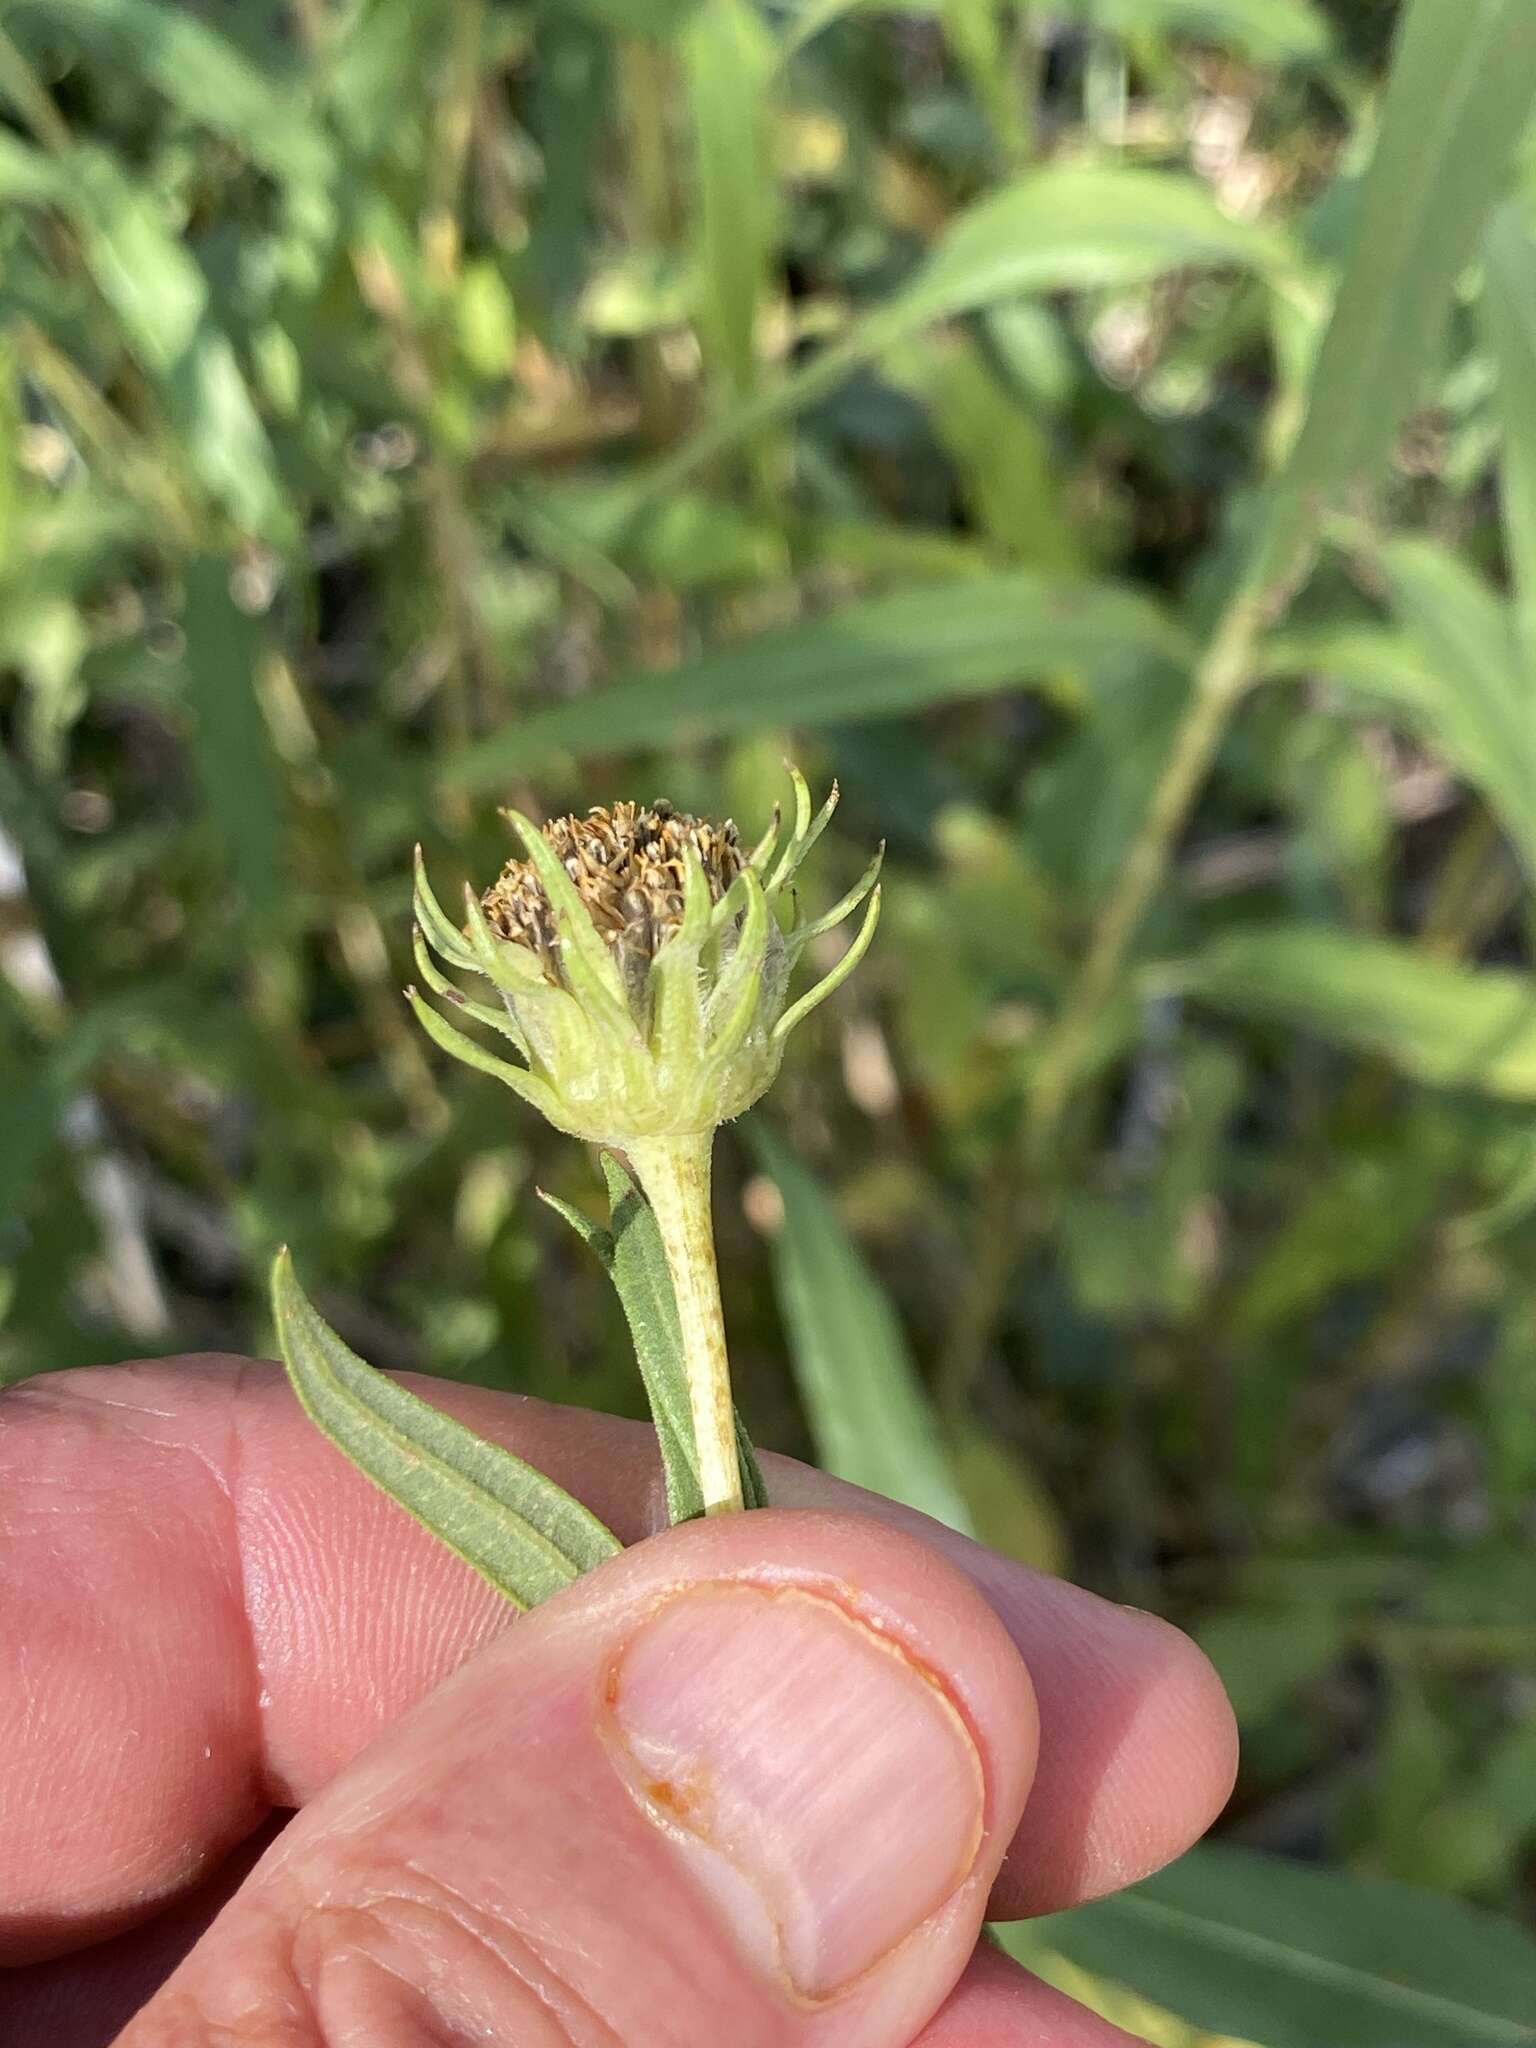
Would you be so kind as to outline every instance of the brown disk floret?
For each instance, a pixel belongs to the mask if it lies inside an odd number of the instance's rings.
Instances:
[[[545,822],[541,831],[569,874],[598,931],[631,964],[644,967],[681,922],[684,902],[684,850],[691,846],[698,855],[712,900],[718,902],[745,864],[735,824],[694,818],[662,800],[646,808],[630,802],[594,807],[584,819],[569,815]],[[558,935],[546,891],[530,861],[512,859],[481,901],[487,920],[500,935],[537,953],[554,979],[558,979]]]

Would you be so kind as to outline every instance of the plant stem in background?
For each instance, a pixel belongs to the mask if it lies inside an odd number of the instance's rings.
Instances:
[[[676,1297],[705,1513],[709,1515],[741,1510],[744,1505],[711,1214],[712,1132],[628,1141],[628,1159],[656,1216]]]
[[[1129,850],[1115,886],[1096,917],[1079,973],[1045,1046],[1036,1071],[1026,1122],[1028,1152],[1037,1163],[1051,1150],[1097,1020],[1115,985],[1128,949],[1165,874],[1174,845],[1213,760],[1234,709],[1254,678],[1254,652],[1258,636],[1267,621],[1277,580],[1250,575],[1233,596],[1197,669],[1188,707],[1176,733],[1143,822]]]

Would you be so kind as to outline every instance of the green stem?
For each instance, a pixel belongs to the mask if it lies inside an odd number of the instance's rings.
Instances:
[[[1230,602],[1198,668],[1190,698],[1145,817],[1125,859],[1115,887],[1097,916],[1079,972],[1036,1068],[1028,1119],[1029,1150],[1037,1162],[1049,1152],[1102,1010],[1114,989],[1127,951],[1168,866],[1173,848],[1214,757],[1235,707],[1253,680],[1255,644],[1267,617],[1273,585],[1254,578],[1241,586]]]
[[[742,1510],[744,1504],[711,1215],[712,1132],[630,1141],[625,1150],[656,1218],[676,1296],[705,1515]]]

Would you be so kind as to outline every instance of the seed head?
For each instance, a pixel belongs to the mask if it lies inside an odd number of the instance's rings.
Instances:
[[[592,808],[584,819],[569,815],[545,823],[542,834],[569,875],[595,929],[614,951],[630,995],[642,994],[650,963],[683,923],[689,855],[696,855],[714,906],[721,901],[746,864],[733,821],[718,824],[681,813],[664,798],[645,808],[630,801]],[[486,920],[499,936],[534,951],[552,982],[559,982],[560,941],[553,906],[533,861],[513,858],[481,900]]]
[[[466,924],[456,928],[432,896],[417,849],[415,956],[425,985],[454,1010],[511,1040],[521,1064],[499,1057],[450,1023],[414,989],[406,992],[427,1033],[452,1054],[496,1076],[538,1106],[558,1127],[592,1141],[624,1145],[627,1140],[706,1131],[744,1111],[772,1083],[789,1030],[837,986],[867,949],[878,917],[880,849],[853,888],[819,920],[801,923],[789,884],[836,807],[837,787],[814,817],[805,779],[791,768],[796,816],[786,836],[778,809],[765,836],[749,854],[732,823],[697,819],[662,800],[646,807],[627,801],[536,825],[516,812],[506,813],[524,847],[482,896],[465,888]],[[786,1009],[789,978],[804,946],[868,898],[856,940],[824,980]],[[434,964],[432,951],[451,967],[485,976],[501,998],[499,1005],[473,1001]]]

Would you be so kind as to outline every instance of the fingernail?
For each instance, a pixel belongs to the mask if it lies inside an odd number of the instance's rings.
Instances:
[[[962,1882],[975,1862],[983,1831],[984,1783],[980,1758],[964,1721],[935,1678],[885,1635],[825,1597],[799,1590],[717,1583],[675,1595],[630,1637],[610,1678],[612,1736],[625,1776],[651,1816],[669,1832],[739,1941],[806,1999],[824,2000],[857,1978],[930,1918]]]

